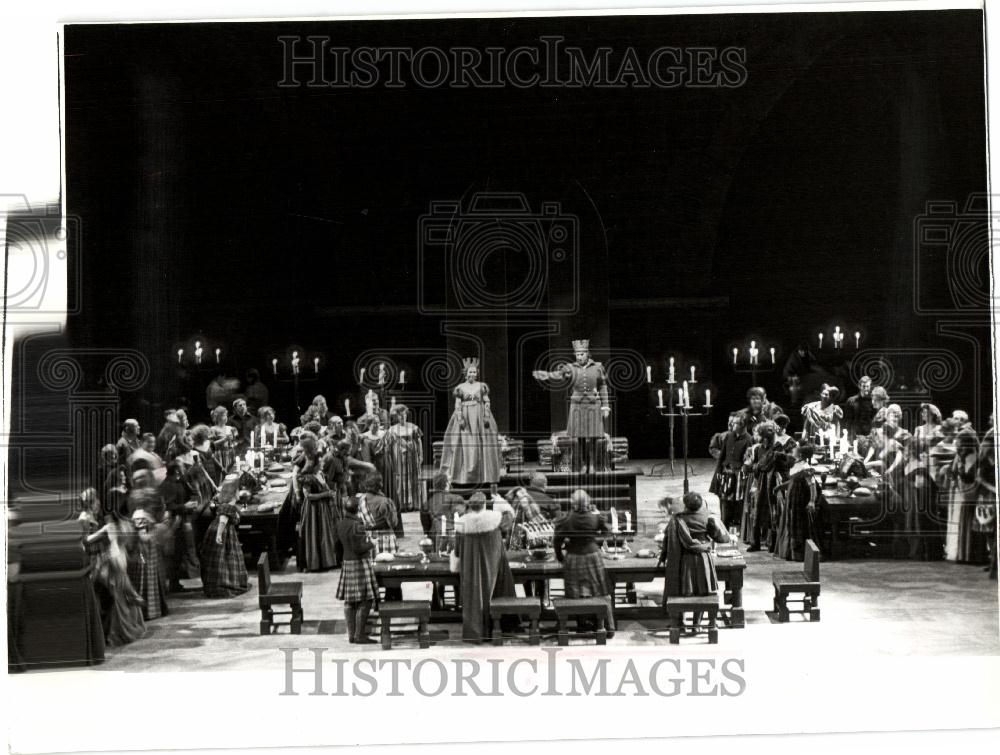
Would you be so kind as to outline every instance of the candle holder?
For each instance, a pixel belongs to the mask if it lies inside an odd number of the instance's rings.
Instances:
[[[856,351],[860,349],[860,341],[862,337],[862,333],[860,329],[855,329],[849,333],[847,328],[842,329],[840,325],[835,325],[830,333],[825,333],[825,329],[816,331],[816,341],[820,351],[827,349],[835,352],[839,351],[842,352],[852,347]]]
[[[752,385],[757,385],[757,374],[763,372],[771,372],[776,368],[777,350],[774,346],[764,348],[759,346],[757,340],[749,340],[749,345],[743,348],[736,346],[732,347],[732,355],[731,368],[735,374],[750,374]]]
[[[689,492],[689,419],[709,416],[713,407],[709,390],[705,390],[705,401],[702,407],[691,406],[689,389],[692,384],[686,380],[675,403],[675,391],[670,391],[668,402],[664,405],[658,404],[656,408],[661,416],[668,418],[670,429],[670,464],[673,471],[674,447],[674,424],[677,418],[681,418],[683,444],[682,442],[684,470],[683,491],[686,495]],[[690,476],[694,476],[691,469]]]
[[[318,381],[320,372],[325,363],[324,357],[318,352],[310,352],[296,345],[292,345],[286,350],[284,358],[272,357],[270,361],[270,373],[275,381],[293,383],[293,395],[297,413],[301,415],[300,382],[312,383]]]

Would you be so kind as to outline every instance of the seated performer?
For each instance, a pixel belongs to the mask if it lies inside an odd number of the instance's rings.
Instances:
[[[683,496],[684,510],[673,515],[666,529],[660,553],[659,565],[666,567],[664,594],[665,604],[672,597],[710,595],[718,591],[718,582],[714,563],[710,554],[712,548],[711,542],[730,543],[728,533],[715,519],[709,516],[707,507],[699,493],[689,492]],[[696,613],[694,618],[695,624],[700,623],[701,613]]]
[[[603,597],[607,602],[605,625],[609,637],[614,635],[615,627],[612,603],[613,584],[609,578],[597,541],[603,534],[610,533],[610,529],[604,517],[593,509],[589,495],[584,490],[575,490],[570,499],[571,512],[557,523],[555,530],[554,544],[557,560],[564,564],[563,578],[566,598]],[[593,630],[592,626],[581,626],[578,620],[578,627],[583,631]]]
[[[541,472],[536,471],[530,475],[528,487],[518,487],[511,490],[506,497],[517,512],[517,524],[523,520],[530,521],[540,516],[549,521],[554,521],[561,515],[562,511],[560,504],[554,500],[545,492],[547,485],[547,477]]]
[[[579,465],[579,470],[589,474],[599,468],[597,464],[597,442],[605,436],[604,422],[610,414],[606,374],[603,365],[590,359],[589,340],[573,340],[573,346],[576,362],[564,364],[560,369],[550,372],[534,370],[533,375],[540,382],[569,380],[570,393],[567,432],[568,436],[575,440],[574,466]]]

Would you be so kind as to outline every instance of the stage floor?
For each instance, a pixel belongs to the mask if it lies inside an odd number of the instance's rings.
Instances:
[[[719,653],[763,657],[813,654],[819,647],[830,653],[893,655],[995,655],[1000,653],[997,586],[979,567],[942,562],[917,562],[874,559],[836,561],[823,564],[822,622],[808,623],[794,616],[789,624],[778,624],[772,613],[771,571],[792,566],[765,553],[749,554],[743,594],[747,627],[720,630]],[[198,580],[186,581],[191,592],[170,596],[171,615],[148,623],[146,637],[130,645],[109,650],[107,663],[95,668],[112,671],[271,670],[281,662],[278,647],[323,645],[335,653],[381,655],[378,645],[360,647],[346,643],[341,603],[334,598],[339,572],[299,574],[292,561],[275,579],[303,580],[305,620],[301,637],[291,639],[284,628],[279,635],[259,636],[256,579],[251,575],[251,591],[235,599],[211,600],[202,597]],[[651,461],[634,461],[644,472],[638,482],[639,522],[652,527],[661,520],[656,503],[665,496],[682,493],[683,477],[648,477]],[[622,621],[609,646],[668,645],[661,621]],[[461,628],[458,624],[434,624],[431,630],[440,640],[429,650],[418,650],[414,642],[399,643],[408,655],[459,656],[470,649],[459,641]],[[707,490],[713,461],[702,459],[692,461],[691,490]],[[662,580],[636,586],[641,599],[660,599]],[[427,598],[430,589],[420,584],[406,587],[404,598]],[[409,534],[419,531],[418,514],[404,514],[404,526]],[[708,649],[700,640],[685,640],[682,647]],[[942,596],[947,596],[947,609],[942,607]]]

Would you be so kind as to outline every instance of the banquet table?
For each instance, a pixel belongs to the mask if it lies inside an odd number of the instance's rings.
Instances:
[[[843,548],[845,540],[856,538],[870,538],[877,533],[878,525],[887,519],[883,496],[878,492],[878,478],[868,478],[860,481],[861,486],[873,491],[872,495],[858,495],[841,491],[824,491],[824,497],[827,503],[825,515],[829,538],[824,556],[830,560],[835,559]]]
[[[240,512],[239,537],[245,552],[254,562],[261,552],[267,552],[269,565],[271,571],[282,571],[292,549],[282,542],[281,531],[281,512],[289,491],[289,487],[268,488],[255,496],[254,501]],[[286,472],[290,478],[290,465],[282,465],[287,467]]]
[[[629,587],[638,583],[647,583],[664,576],[663,568],[657,566],[657,557],[646,558],[638,557],[634,552],[645,547],[654,548],[651,540],[647,545],[641,545],[622,559],[605,558],[605,564],[610,578],[616,586],[623,585],[624,590],[615,589],[614,608],[616,618],[663,618],[662,605],[643,605]],[[460,579],[459,575],[450,571],[448,558],[432,554],[428,563],[421,563],[419,558],[375,563],[375,572],[379,586],[400,587],[405,583],[433,583],[454,588],[458,596]],[[746,624],[742,598],[743,580],[746,563],[744,556],[736,549],[725,547],[716,553],[716,569],[719,580],[724,586],[720,615],[728,626],[742,628]],[[550,551],[545,560],[535,560],[525,551],[508,551],[507,555],[514,581],[519,584],[547,582],[562,579],[563,566]],[[431,616],[434,621],[461,621],[461,611],[435,606]],[[555,613],[546,597],[547,591],[536,590],[542,609],[542,618],[555,619]]]

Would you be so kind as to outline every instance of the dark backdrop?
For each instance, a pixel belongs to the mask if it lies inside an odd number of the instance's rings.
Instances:
[[[731,374],[731,347],[756,337],[786,358],[797,340],[838,324],[863,331],[867,348],[951,349],[965,365],[960,379],[940,381],[934,398],[945,406],[990,406],[989,360],[976,368],[973,353],[989,355],[988,331],[970,328],[972,341],[937,333],[951,306],[940,270],[915,281],[944,302],[944,316],[914,312],[914,223],[930,199],[958,202],[986,189],[982,14],[974,11],[941,12],[442,20],[332,23],[68,26],[65,31],[66,188],[69,212],[81,218],[82,313],[71,318],[64,338],[73,347],[130,346],[148,355],[153,373],[144,390],[125,396],[124,410],[158,426],[160,411],[188,395],[197,416],[204,402],[176,370],[175,350],[197,334],[221,345],[228,373],[256,366],[265,374],[292,342],[324,356],[321,377],[301,390],[337,400],[358,394],[350,379],[359,353],[379,348],[418,369],[426,354],[448,347],[484,350],[485,379],[497,386],[502,428],[534,434],[562,421],[557,406],[524,373],[576,337],[591,335],[598,356],[616,348],[653,364],[659,381],[669,353],[710,377],[720,407],[713,422],[694,425],[692,447],[702,455],[709,432],[724,424],[724,412],[739,407],[750,377]],[[348,89],[282,88],[281,35],[320,34],[343,46],[534,46],[548,33],[586,49],[635,47],[643,58],[658,45],[746,47],[748,82],[735,89],[648,88]],[[521,191],[533,208],[550,201],[579,220],[579,310],[567,316],[536,315],[527,331],[550,334],[521,341],[525,331],[502,323],[473,344],[442,332],[464,318],[418,314],[418,222],[433,200],[468,199],[477,191]],[[615,431],[629,435],[635,456],[664,456],[665,423],[651,412],[651,391],[627,378],[615,396]],[[516,281],[530,272],[516,256],[498,255],[485,266],[489,277]],[[277,383],[272,397],[286,419],[294,412],[290,383]],[[439,421],[448,412],[445,392],[426,387]],[[780,367],[759,380],[781,402]],[[986,311],[981,299],[958,318],[981,320]],[[433,299],[447,296],[433,275],[423,293]],[[555,266],[548,289],[568,290]],[[983,287],[985,255],[971,263]],[[898,366],[892,381],[915,381]]]

